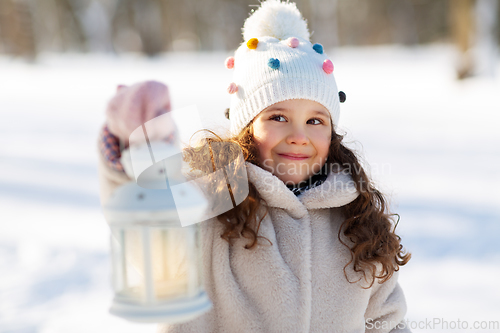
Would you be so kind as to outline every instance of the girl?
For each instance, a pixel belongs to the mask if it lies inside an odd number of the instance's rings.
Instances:
[[[247,19],[243,28],[245,41],[225,64],[234,71],[234,81],[228,89],[232,99],[228,114],[232,136],[226,140],[215,136],[207,139],[208,145],[185,148],[185,158],[195,171],[208,174],[232,161],[237,153],[243,152],[249,184],[249,194],[244,201],[231,210],[202,223],[205,288],[213,303],[213,309],[188,323],[160,326],[162,332],[408,332],[403,321],[406,309],[403,293],[397,282],[397,270],[410,259],[409,254],[404,254],[382,194],[374,187],[352,151],[342,144],[342,135],[337,134],[340,101],[345,100],[345,94],[338,92],[333,73],[333,66],[320,44],[311,44],[306,24],[294,4],[268,0]],[[104,157],[100,166],[104,188],[109,188],[111,179],[118,179],[119,170],[112,170]]]

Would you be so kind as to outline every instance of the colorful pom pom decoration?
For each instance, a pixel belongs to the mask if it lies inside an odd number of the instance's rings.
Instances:
[[[233,94],[237,92],[238,90],[238,86],[233,82],[232,82],[227,89],[227,90],[229,94]]]
[[[268,66],[273,69],[279,69],[280,65],[280,61],[279,60],[274,58],[270,58],[268,61]]]
[[[259,42],[257,38],[253,38],[249,39],[247,43],[247,47],[250,49],[256,49],[258,45],[258,41]]]
[[[299,40],[295,37],[290,37],[287,42],[287,45],[290,47],[295,48],[299,46]]]
[[[317,53],[322,54],[323,54],[323,46],[320,44],[317,43],[313,45],[313,48]]]
[[[233,69],[234,67],[234,63],[235,61],[234,57],[228,57],[225,61],[225,65],[227,69]]]
[[[325,73],[330,74],[333,72],[334,67],[332,61],[328,59],[327,59],[323,62],[323,66],[322,66]]]

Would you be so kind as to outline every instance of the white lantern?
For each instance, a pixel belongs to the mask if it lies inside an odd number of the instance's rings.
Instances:
[[[203,288],[200,229],[197,223],[187,225],[186,219],[190,219],[194,222],[199,222],[208,205],[205,198],[195,187],[188,184],[182,187],[182,191],[176,193],[176,201],[169,189],[143,188],[133,181],[118,188],[111,196],[104,206],[104,214],[111,229],[112,277],[115,294],[110,313],[132,321],[175,323],[186,321],[194,318],[209,310],[212,305]],[[155,164],[147,170],[145,180],[151,183],[155,181],[166,181],[165,177],[167,173],[165,162]],[[125,151],[122,161],[128,174],[131,169],[129,155]],[[183,217],[184,227],[180,223],[179,215]],[[149,152],[143,146],[142,151]]]

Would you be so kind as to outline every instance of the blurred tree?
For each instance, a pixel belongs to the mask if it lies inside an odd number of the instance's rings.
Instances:
[[[306,8],[303,12],[306,19],[307,19],[310,31],[312,33],[311,40],[322,44],[328,48],[339,46],[338,5],[339,0],[309,0],[299,3],[299,7]]]
[[[419,43],[426,43],[445,40],[448,34],[448,26],[446,20],[448,7],[447,0],[338,0],[337,8],[340,45],[361,45],[390,44],[395,43],[399,44],[412,45]]]
[[[388,3],[387,11],[387,15],[391,25],[391,30],[390,28],[392,42],[394,43],[406,45],[415,45],[419,43],[419,39],[415,12],[414,7],[415,7],[411,0],[393,0]]]
[[[27,1],[2,0],[0,3],[0,36],[3,52],[9,54],[16,56],[21,56],[31,60],[35,58],[37,51],[33,26],[33,18],[31,8]]]
[[[121,42],[117,48],[122,51],[141,51],[150,56],[152,56],[164,51],[165,48],[162,25],[162,7],[161,0],[119,0],[112,23],[113,29],[113,35]],[[127,43],[127,39],[135,34],[136,40],[132,43]],[[120,34],[127,34],[124,39]],[[140,47],[140,50],[133,49]]]
[[[448,0],[411,0],[412,6],[414,12],[415,26],[418,37],[418,42],[421,43],[444,42],[449,40],[449,26],[447,21],[448,13]]]
[[[76,50],[83,51],[87,50],[86,37],[80,20],[76,13],[76,8],[74,4],[78,5],[78,2],[73,2],[70,0],[54,0],[54,4],[56,5],[56,13],[57,21],[59,25],[59,29],[56,30],[59,35],[59,39],[61,42],[61,46],[64,51],[76,49]]]
[[[113,50],[112,43],[110,16],[111,18],[117,0],[89,0],[85,1],[79,0],[72,0],[72,7],[75,12],[75,16],[78,20],[85,37],[85,41],[88,51],[93,52],[109,52]]]
[[[453,40],[459,51],[457,67],[456,70],[458,79],[463,79],[472,75],[473,71],[473,59],[471,50],[473,45],[474,27],[474,0],[449,0],[450,12],[450,20]]]
[[[498,56],[498,50],[496,41],[500,34],[497,34],[498,18],[499,14],[498,13],[499,7],[498,0],[477,0],[475,9],[476,25],[475,54],[475,74],[486,76],[494,77]]]

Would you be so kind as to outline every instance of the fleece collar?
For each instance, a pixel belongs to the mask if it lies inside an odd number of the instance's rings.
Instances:
[[[320,185],[308,190],[297,197],[287,187],[281,180],[269,172],[251,163],[246,163],[248,173],[249,181],[254,185],[261,196],[266,202],[269,207],[273,207],[285,209],[293,216],[297,218],[303,217],[309,209],[316,209],[338,207],[344,206],[356,199],[359,194],[356,189],[351,176],[343,173],[330,172],[326,180]]]

